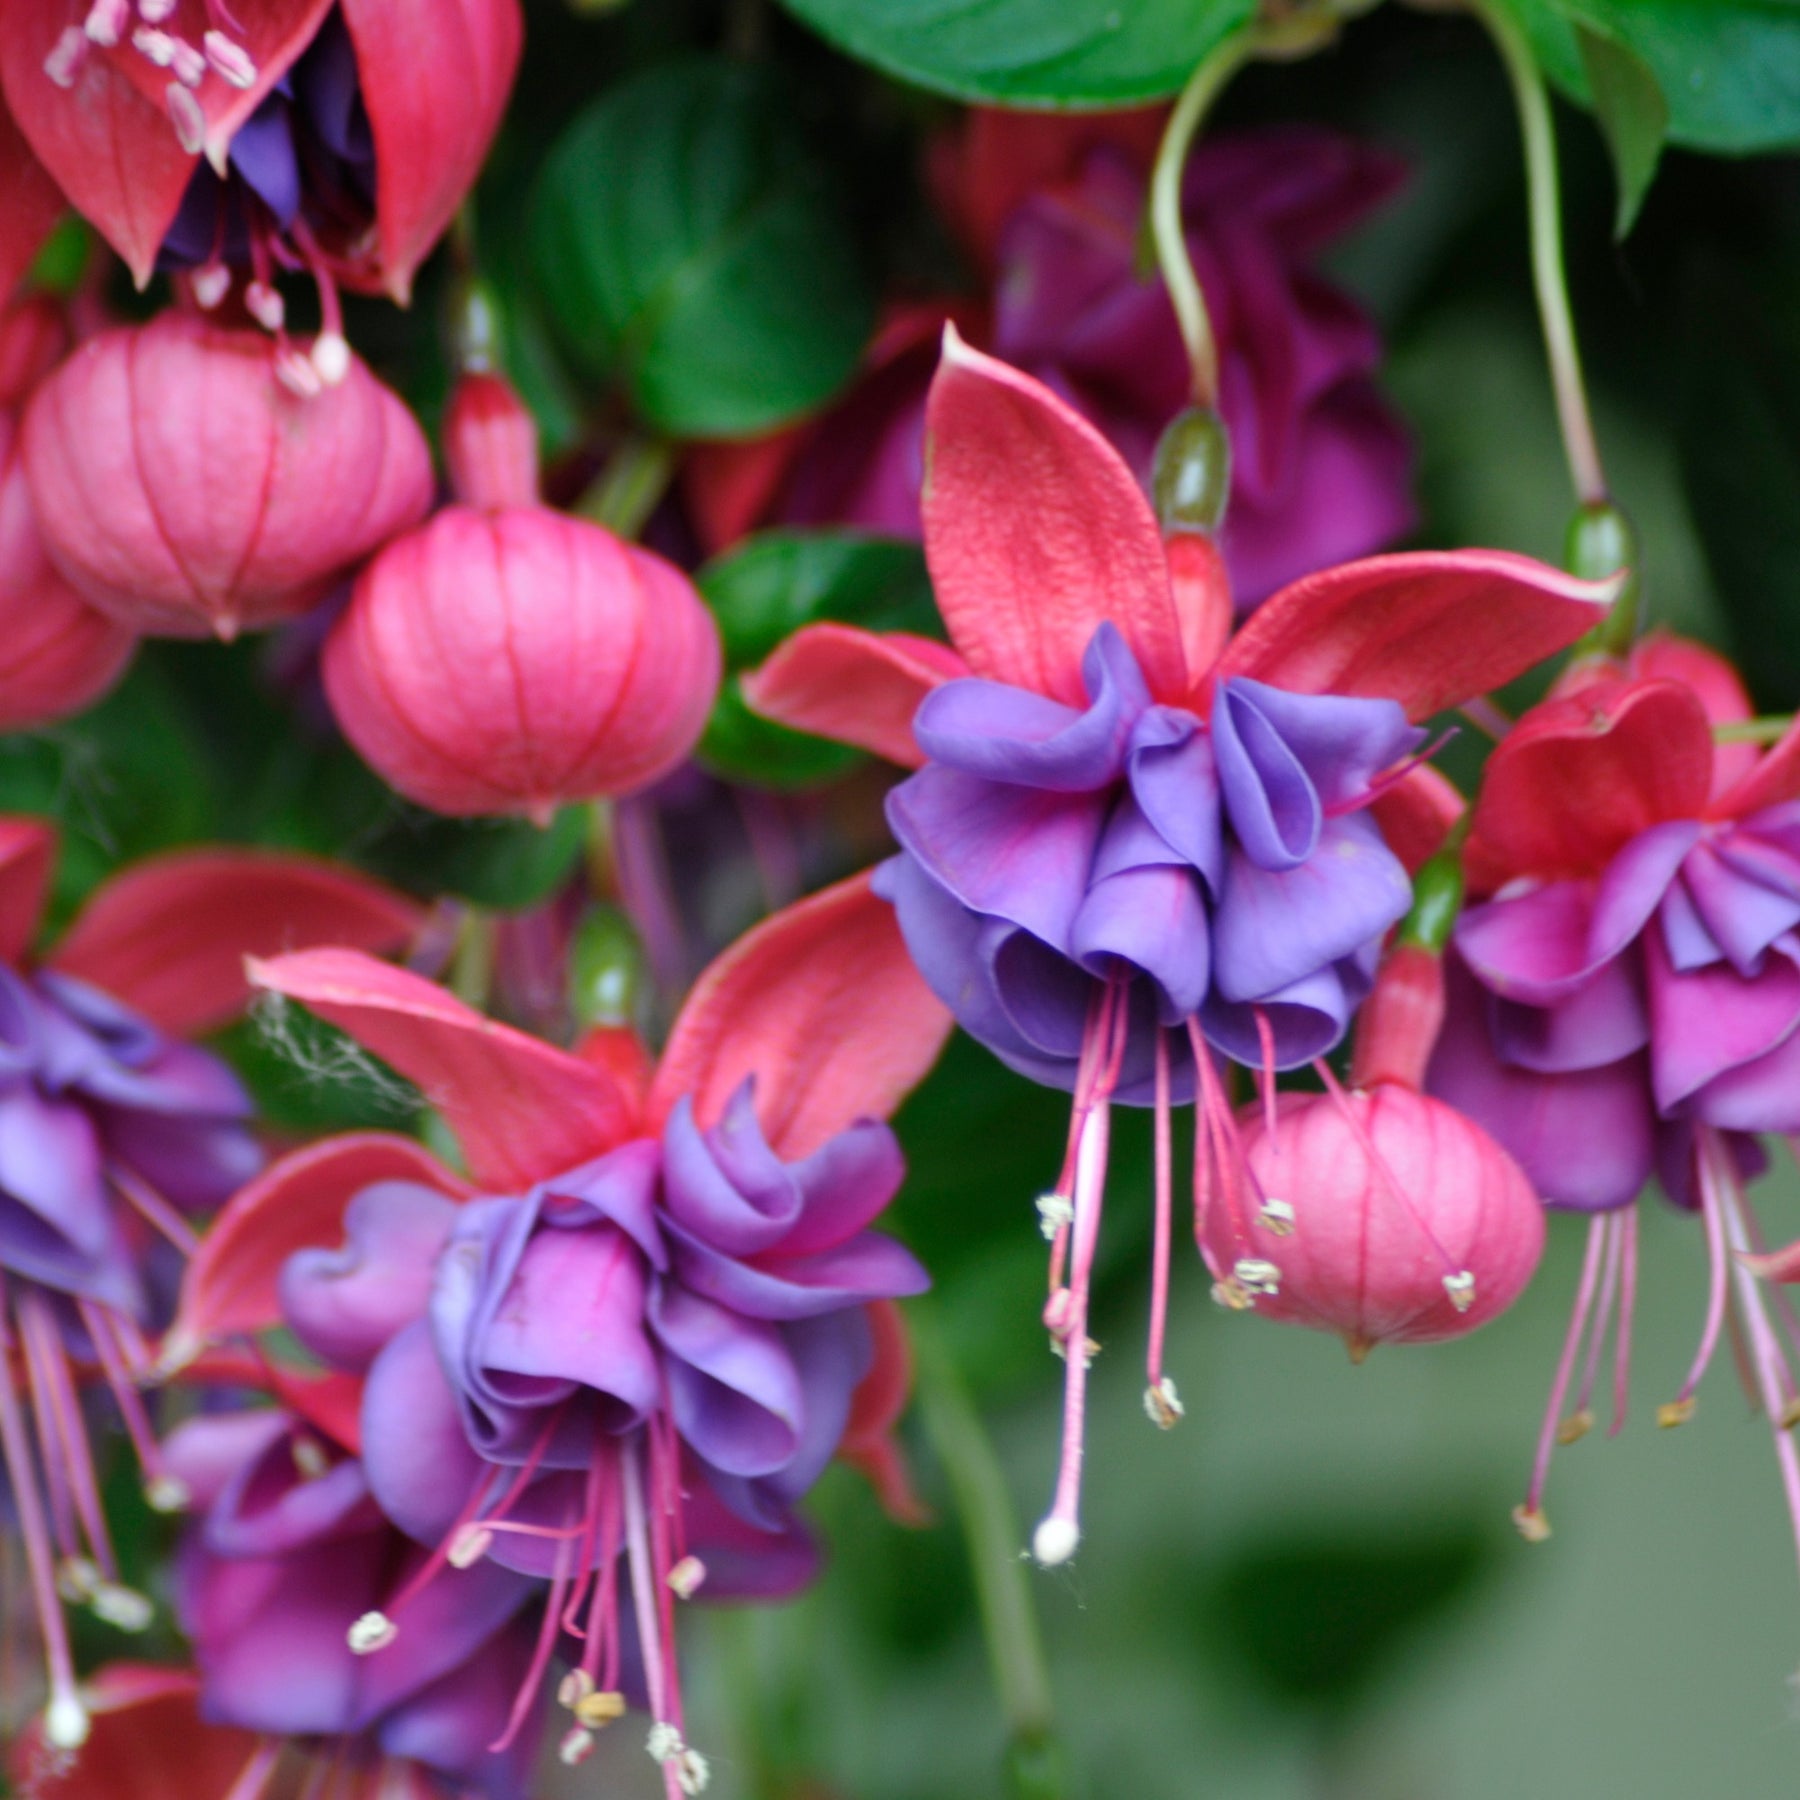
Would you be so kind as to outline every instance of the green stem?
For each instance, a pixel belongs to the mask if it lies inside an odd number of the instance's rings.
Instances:
[[[1471,0],[1496,45],[1513,88],[1524,144],[1528,189],[1529,235],[1533,277],[1566,457],[1578,499],[1587,506],[1607,501],[1608,491],[1583,380],[1564,263],[1556,139],[1547,88],[1527,36],[1505,0]]]
[[[928,1305],[915,1302],[907,1309],[916,1357],[920,1411],[929,1440],[948,1477],[969,1554],[983,1628],[1000,1703],[1014,1743],[1048,1743],[1053,1735],[1054,1713],[1048,1670],[1026,1568],[1019,1551],[1024,1537],[997,1455],[942,1337],[935,1315]]]
[[[1714,741],[1721,744],[1740,743],[1771,744],[1780,740],[1794,725],[1794,715],[1773,715],[1757,717],[1733,723],[1716,724],[1711,728]]]
[[[633,540],[641,531],[668,488],[676,467],[676,449],[667,440],[642,435],[624,438],[597,477],[572,508],[580,516],[601,524],[621,537]]]
[[[1153,169],[1150,188],[1150,220],[1155,251],[1185,345],[1192,374],[1193,403],[1209,408],[1217,405],[1218,373],[1217,349],[1201,287],[1190,256],[1182,217],[1181,186],[1190,146],[1207,109],[1252,52],[1255,28],[1247,26],[1226,39],[1195,69],[1170,115]]]

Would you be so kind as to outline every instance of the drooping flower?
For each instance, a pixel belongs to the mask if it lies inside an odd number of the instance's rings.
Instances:
[[[82,1371],[95,1369],[124,1419],[154,1498],[174,1504],[134,1385],[154,1361],[144,1336],[165,1321],[173,1255],[193,1248],[192,1215],[219,1206],[261,1163],[248,1096],[224,1063],[181,1038],[225,1022],[246,1000],[242,955],[331,936],[389,949],[412,933],[418,910],[392,892],[313,859],[247,852],[185,852],[144,863],[98,889],[67,933],[40,963],[29,958],[56,845],[49,827],[30,819],[0,820],[0,1449],[50,1670],[49,1741],[71,1748],[87,1730],[64,1631],[59,1590],[89,1600],[102,1617],[131,1628],[146,1621],[146,1602],[120,1586],[82,1413]]]
[[[516,70],[522,37],[518,0],[270,0],[234,8],[219,0],[11,0],[0,48],[0,87],[30,151],[145,285],[156,268],[193,271],[195,298],[213,306],[229,291],[233,268],[249,272],[244,302],[257,321],[280,333],[283,307],[272,278],[281,267],[304,267],[318,283],[326,322],[315,372],[327,384],[346,368],[336,297],[338,284],[407,301],[414,272],[452,217],[484,161]]]
[[[891,1421],[894,1344],[869,1305],[923,1287],[923,1271],[896,1243],[866,1228],[899,1186],[901,1159],[883,1118],[933,1061],[950,1023],[907,959],[890,911],[861,878],[802,902],[756,929],[702,975],[654,1072],[629,1033],[598,1032],[574,1055],[486,1020],[429,983],[346,951],[312,951],[257,966],[256,981],[336,1023],[421,1085],[457,1134],[478,1196],[450,1175],[369,1180],[368,1140],[304,1151],[237,1196],[193,1265],[168,1354],[177,1359],[218,1335],[283,1322],[312,1353],[362,1384],[359,1471],[381,1516],[419,1548],[410,1573],[337,1630],[377,1670],[396,1642],[429,1657],[439,1608],[455,1613],[470,1570],[527,1583],[536,1643],[509,1717],[527,1719],[562,1631],[578,1640],[561,1694],[574,1713],[562,1754],[580,1761],[637,1658],[668,1793],[698,1792],[705,1762],[685,1743],[673,1638],[676,1597],[788,1591],[811,1565],[793,1508],[862,1414],[857,1453],[868,1455],[870,1424]]]
[[[889,817],[902,853],[880,873],[921,971],[966,1029],[1016,1069],[1075,1094],[1062,1175],[1041,1206],[1053,1249],[1049,1327],[1059,1344],[1082,1344],[1112,1099],[1156,1106],[1160,1139],[1172,1105],[1198,1100],[1197,1204],[1204,1215],[1213,1178],[1240,1187],[1247,1177],[1232,1112],[1212,1059],[1216,1050],[1273,1075],[1328,1052],[1366,990],[1380,940],[1411,900],[1406,872],[1376,821],[1436,803],[1412,768],[1422,736],[1415,723],[1533,665],[1592,626],[1617,585],[1581,583],[1522,557],[1487,551],[1377,558],[1320,572],[1275,596],[1230,638],[1231,601],[1215,548],[1203,534],[1176,531],[1166,546],[1132,473],[1094,428],[1037,382],[949,338],[931,399],[925,551],[954,647],[825,624],[804,629],[744,684],[752,705],[790,725],[858,743],[919,770],[890,796]],[[1047,1561],[1074,1550],[1085,1358],[1070,1354],[1064,1472],[1037,1545]],[[1159,1253],[1149,1373],[1152,1401],[1166,1393],[1159,1352],[1166,1257]],[[1247,1240],[1239,1255],[1261,1269],[1266,1260]],[[1159,1242],[1169,1211],[1159,1190]]]
[[[167,312],[144,326],[107,332],[81,345],[36,392],[24,419],[23,463],[44,544],[56,568],[92,604],[140,632],[169,636],[231,636],[304,611],[373,551],[426,514],[433,488],[429,449],[408,408],[354,357],[338,385],[311,399],[298,398],[278,379],[279,350],[258,333],[221,331],[191,316]]]
[[[447,455],[457,499],[423,526],[395,538],[360,576],[351,601],[327,640],[323,663],[326,690],[337,720],[362,756],[401,793],[439,811],[459,815],[521,812],[545,817],[561,802],[622,794],[645,786],[684,759],[700,735],[717,690],[722,662],[717,627],[692,584],[673,565],[590,522],[551,510],[538,502],[535,427],[516,396],[498,377],[474,374],[461,382],[445,428]]]
[[[1665,1425],[1686,1420],[1736,1291],[1745,1341],[1771,1416],[1800,1533],[1800,1470],[1783,1426],[1795,1383],[1753,1282],[1733,1276],[1735,1256],[1762,1247],[1744,1185],[1762,1166],[1755,1134],[1800,1128],[1800,730],[1769,747],[1714,739],[1752,716],[1749,701],[1731,665],[1699,645],[1652,635],[1623,664],[1598,658],[1581,664],[1495,748],[1474,815],[1468,858],[1472,888],[1487,898],[1464,914],[1456,929],[1448,1024],[1430,1070],[1430,1088],[1486,1127],[1521,1163],[1547,1206],[1591,1215],[1587,1260],[1545,1418],[1532,1485],[1517,1520],[1528,1536],[1547,1533],[1541,1502],[1553,1445],[1582,1435],[1604,1340],[1617,1316],[1615,1431],[1623,1413],[1635,1281],[1637,1196],[1654,1172],[1673,1201],[1700,1212],[1712,1267],[1701,1347],[1675,1399],[1658,1414]],[[1586,1332],[1590,1341],[1573,1413],[1562,1416]]]
[[[760,446],[705,451],[690,482],[701,522],[715,542],[758,521],[805,525],[841,524],[911,536],[919,535],[926,397],[933,368],[932,339],[947,316],[999,358],[1035,376],[1095,424],[1145,484],[1159,435],[1189,399],[1189,367],[1162,281],[1139,268],[1140,223],[1159,116],[1053,117],[976,109],[934,170],[942,208],[958,225],[991,283],[988,309],[915,305],[893,309],[855,390],[815,425]],[[1381,350],[1375,328],[1352,299],[1317,273],[1318,253],[1393,194],[1402,172],[1388,155],[1323,129],[1296,127],[1209,139],[1192,156],[1183,212],[1221,354],[1221,407],[1236,451],[1222,546],[1240,607],[1253,605],[1301,574],[1380,549],[1404,535],[1413,523],[1410,443],[1372,381]]]

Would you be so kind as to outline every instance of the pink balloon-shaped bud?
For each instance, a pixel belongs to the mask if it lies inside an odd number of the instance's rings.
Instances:
[[[450,815],[524,814],[541,819],[562,802],[626,793],[651,782],[686,757],[701,732],[719,685],[722,657],[715,624],[692,585],[674,566],[592,524],[534,505],[483,512],[455,505],[391,544],[364,571],[324,650],[323,672],[331,707],[350,742],[396,790],[422,804]]]
[[[101,696],[122,673],[136,642],[132,632],[86,604],[53,568],[43,548],[19,456],[16,418],[0,411],[0,731],[27,729],[76,713]]]
[[[1524,1173],[1487,1134],[1453,1107],[1386,1081],[1372,1090],[1280,1095],[1272,1124],[1260,1107],[1242,1119],[1247,1203],[1234,1208],[1215,1196],[1203,1224],[1202,1248],[1222,1299],[1268,1317],[1341,1334],[1358,1361],[1376,1342],[1432,1342],[1470,1332],[1507,1309],[1528,1284],[1545,1243],[1543,1211]]]
[[[425,515],[434,489],[428,446],[407,407],[353,356],[341,381],[302,399],[277,378],[278,347],[261,332],[218,330],[191,316],[168,313],[141,327],[109,331],[83,345],[37,390],[26,416],[23,458],[46,547],[59,570],[90,602],[143,633],[176,637],[231,636],[302,612],[380,545]]]

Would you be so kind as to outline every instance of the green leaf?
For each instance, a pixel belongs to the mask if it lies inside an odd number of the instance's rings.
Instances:
[[[701,760],[726,777],[777,788],[816,785],[842,774],[860,759],[855,751],[760,719],[745,703],[734,674],[757,665],[802,626],[827,619],[871,628],[942,635],[921,550],[914,542],[842,532],[771,531],[749,539],[702,570],[696,580],[719,625],[729,673],[700,744]]]
[[[584,846],[588,813],[584,806],[565,806],[546,829],[523,820],[462,820],[445,818],[404,805],[380,837],[360,848],[361,861],[375,872],[421,893],[452,893],[485,907],[510,911],[532,907],[550,896],[569,876]]]
[[[1656,172],[1669,122],[1668,106],[1652,69],[1627,46],[1585,24],[1576,23],[1578,43],[1599,123],[1608,143],[1618,184],[1615,239],[1622,242],[1628,235]]]
[[[1668,134],[1673,141],[1698,149],[1737,154],[1800,147],[1800,6],[1793,0],[1504,0],[1528,27],[1547,74],[1572,97],[1591,105],[1595,99],[1577,33],[1581,23],[1640,58],[1656,80],[1669,108]]]
[[[1111,108],[1166,97],[1180,90],[1199,63],[1253,16],[1255,0],[785,0],[787,8],[848,54],[905,80],[958,98],[1023,106]]]
[[[642,420],[658,431],[682,438],[729,438],[762,433],[821,405],[852,376],[872,328],[875,305],[828,149],[811,144],[786,84],[766,69],[687,59],[636,77],[590,106],[557,142],[537,182],[529,230],[531,256],[549,318],[571,360],[590,378],[618,382]]]

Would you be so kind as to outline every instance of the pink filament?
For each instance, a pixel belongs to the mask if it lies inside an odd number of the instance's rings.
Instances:
[[[1169,1049],[1166,1034],[1159,1028],[1155,1033],[1154,1203],[1153,1268],[1150,1323],[1146,1365],[1149,1384],[1153,1391],[1161,1387],[1171,1258],[1172,1162]]]
[[[1576,1299],[1555,1373],[1541,1428],[1525,1508],[1528,1513],[1539,1513],[1563,1411],[1564,1402],[1597,1285],[1606,1238],[1604,1215],[1592,1218]]]

